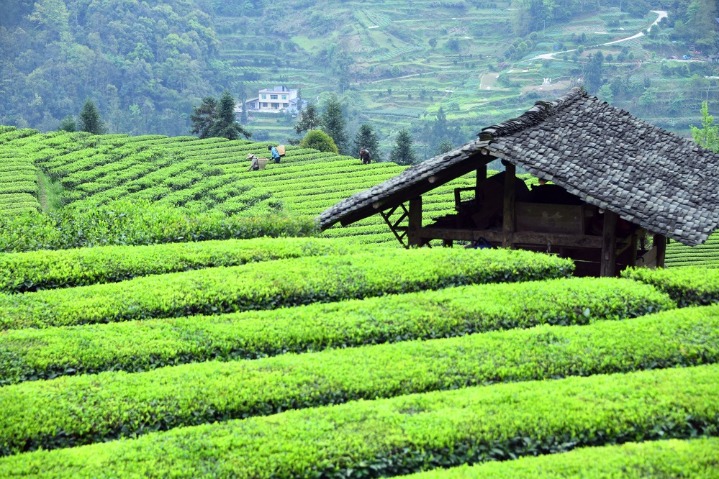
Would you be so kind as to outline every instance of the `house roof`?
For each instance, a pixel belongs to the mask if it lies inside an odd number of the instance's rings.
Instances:
[[[538,177],[552,181],[588,203],[617,213],[621,218],[688,245],[700,244],[719,227],[719,155],[702,148],[693,142],[645,122],[594,97],[589,97],[582,89],[574,89],[554,102],[540,102],[519,117],[481,130],[479,139],[449,153],[435,157],[408,169],[396,177],[338,203],[321,214],[318,221],[324,230],[338,221],[348,224],[407,200],[410,193],[415,196],[442,184],[437,182],[423,188],[429,178],[442,176],[443,183],[452,179],[445,174],[452,171],[454,177],[467,173],[492,157],[502,158],[525,169]]]

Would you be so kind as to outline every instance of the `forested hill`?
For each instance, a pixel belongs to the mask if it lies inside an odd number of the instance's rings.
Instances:
[[[51,129],[56,128],[59,120],[70,114],[76,114],[86,98],[93,98],[98,104],[112,131],[133,131],[160,130],[174,132],[187,131],[187,116],[196,97],[212,93],[217,89],[217,78],[210,65],[219,45],[211,15],[196,0],[166,0],[162,2],[74,0],[4,0],[0,20],[0,41],[3,81],[0,87],[4,105],[1,122]]]
[[[280,0],[272,1],[168,0],[163,2],[130,0],[4,0],[0,20],[0,93],[3,99],[0,123],[46,130],[56,129],[63,118],[78,114],[86,98],[95,101],[110,132],[188,134],[190,113],[203,97],[229,90],[237,99],[256,97],[258,89],[280,84],[301,90],[303,97],[321,104],[328,94],[337,92],[344,106],[350,139],[361,123],[372,123],[385,150],[401,128],[407,128],[417,140],[418,157],[431,156],[441,144],[457,144],[471,138],[479,128],[513,117],[538,99],[555,98],[580,81],[594,94],[660,126],[686,133],[689,124],[698,124],[700,101],[710,100],[710,112],[716,107],[717,43],[716,0],[401,0]],[[247,124],[255,139],[285,141],[293,132],[294,119],[286,115],[252,116]],[[650,27],[655,20],[662,20],[646,35],[634,37]],[[664,20],[651,10],[667,12]]]

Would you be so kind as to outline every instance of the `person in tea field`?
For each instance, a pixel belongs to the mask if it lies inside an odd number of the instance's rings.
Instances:
[[[249,167],[248,171],[258,171],[260,168],[259,160],[255,155],[251,154],[247,156],[251,161],[250,167]]]
[[[359,152],[359,156],[362,162],[362,164],[370,164],[371,160],[371,155],[369,150],[363,147],[362,147]]]
[[[272,160],[276,163],[280,163],[281,159],[281,156],[278,150],[275,146],[268,146],[268,150],[271,152]]]

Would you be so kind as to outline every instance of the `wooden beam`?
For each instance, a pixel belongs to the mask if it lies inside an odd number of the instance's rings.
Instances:
[[[531,232],[514,232],[513,237],[514,243],[518,245],[536,245],[546,247],[547,243],[554,247],[565,247],[595,249],[600,249],[602,245],[602,238],[598,236]],[[502,244],[504,236],[502,230],[480,230],[430,227],[422,227],[417,234],[424,240],[439,239],[443,240],[474,241],[482,238],[492,243]],[[631,241],[627,238],[621,241]]]
[[[639,236],[640,232],[636,230],[632,235],[631,239],[630,250],[630,258],[628,266],[636,266],[637,260],[637,253],[639,240]]]
[[[665,260],[667,240],[665,236],[656,233],[653,237],[653,242],[656,249],[656,267],[661,268],[665,267]]]
[[[605,209],[604,217],[601,259],[600,276],[605,277],[615,276],[616,270],[616,232],[617,214]]]
[[[409,225],[408,230],[409,246],[422,246],[422,238],[418,235],[422,227],[422,196],[418,196],[409,200]]]
[[[511,248],[513,241],[513,234],[515,230],[515,212],[516,194],[515,190],[516,170],[516,165],[507,162],[505,165],[504,192],[503,215],[503,235],[502,246]]]

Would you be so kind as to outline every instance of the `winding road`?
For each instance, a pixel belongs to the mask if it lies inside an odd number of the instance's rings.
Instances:
[[[669,15],[666,11],[656,10],[651,11],[659,16],[657,18],[647,29],[641,31],[634,35],[624,38],[592,46],[592,47],[612,45],[632,40],[643,36],[655,25],[656,25]],[[577,49],[573,49],[564,51],[542,54],[534,57],[529,60],[543,59],[550,60],[555,59],[555,55],[558,55],[575,51]]]

